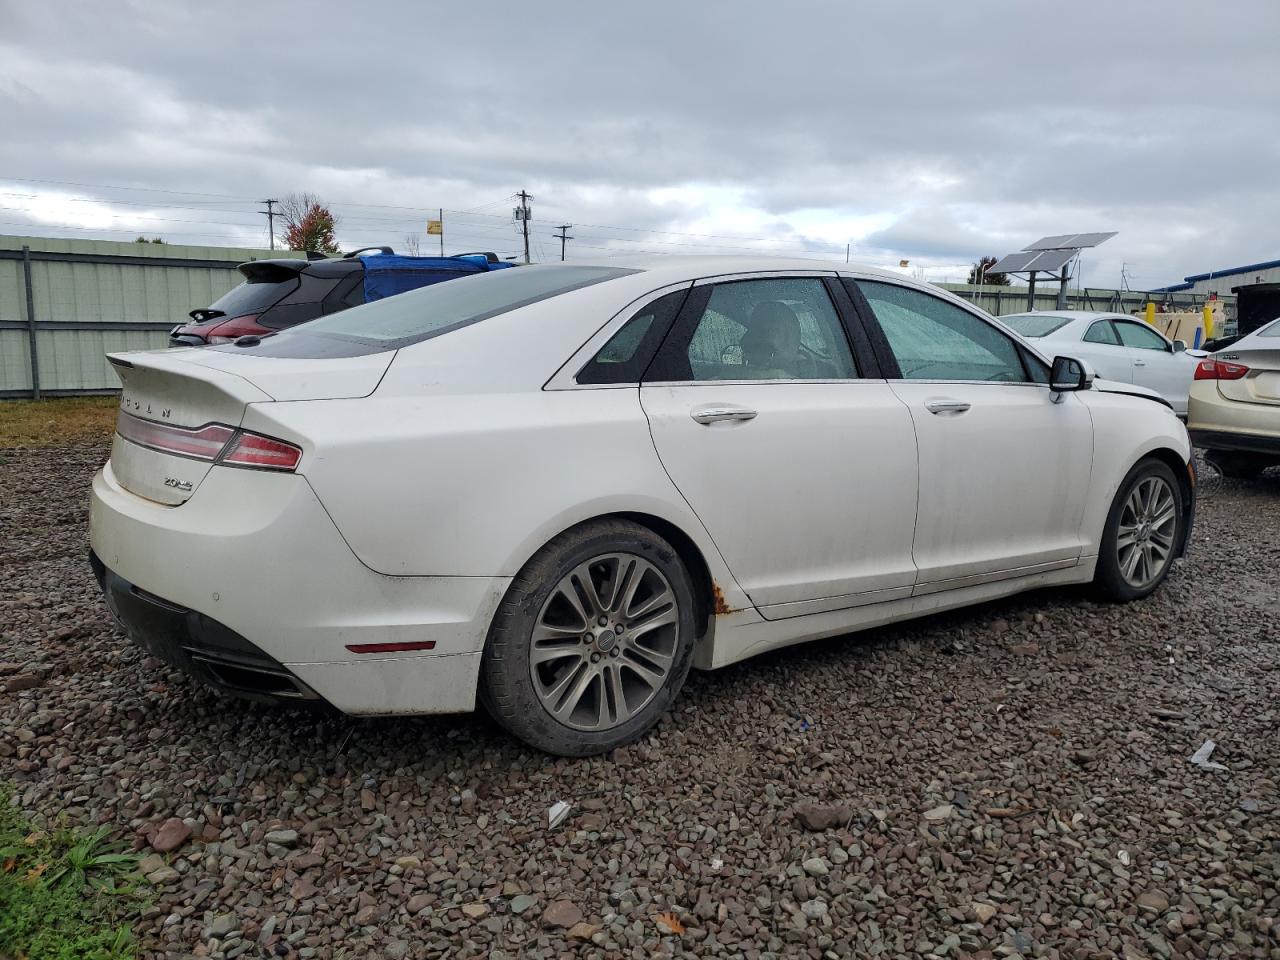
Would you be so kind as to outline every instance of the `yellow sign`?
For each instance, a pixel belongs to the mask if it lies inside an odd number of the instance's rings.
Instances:
[[[443,235],[443,225],[442,220],[431,219],[427,221],[427,235]]]

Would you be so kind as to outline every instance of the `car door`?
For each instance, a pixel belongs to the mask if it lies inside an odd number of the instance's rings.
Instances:
[[[1111,319],[1103,318],[1094,321],[1087,326],[1079,343],[1058,352],[1086,360],[1093,366],[1098,378],[1125,383],[1132,382],[1132,363],[1129,351],[1121,342]]]
[[[644,378],[640,394],[657,453],[672,480],[705,525],[733,575],[764,616],[773,619],[910,596],[917,575],[911,556],[917,496],[915,438],[910,414],[881,375],[865,342],[855,363],[848,334],[863,337],[847,294],[832,275],[792,273],[721,278],[697,283]]]
[[[1172,405],[1178,414],[1185,415],[1190,387],[1194,372],[1195,362],[1182,354],[1174,352],[1171,343],[1144,322],[1118,318],[1113,321],[1119,337],[1126,348],[1131,362],[1133,382],[1157,391]]]
[[[911,411],[918,445],[919,495],[913,557],[918,569],[917,594],[1074,565],[1082,554],[1081,525],[1090,482],[1093,435],[1088,409],[1073,394],[1050,394],[1044,362],[975,311],[920,289],[882,280],[859,279],[855,285],[891,359],[890,385]]]

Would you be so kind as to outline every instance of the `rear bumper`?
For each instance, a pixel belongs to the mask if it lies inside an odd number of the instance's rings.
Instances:
[[[214,466],[187,502],[173,508],[136,496],[119,486],[108,463],[93,480],[89,536],[107,601],[131,635],[151,651],[222,691],[272,700],[323,700],[351,714],[451,713],[473,710],[481,655],[490,621],[511,579],[478,577],[395,577],[374,573],[355,558],[304,477]],[[349,650],[350,645],[432,642],[432,650],[369,654]]]
[[[150,653],[221,692],[260,702],[317,701],[319,696],[285,667],[238,634],[211,618],[148,593],[107,568],[91,549],[89,560],[110,611],[134,642]]]
[[[1274,456],[1280,460],[1280,436],[1244,433],[1215,430],[1192,429],[1188,431],[1194,445],[1207,450],[1216,450],[1248,452]]]

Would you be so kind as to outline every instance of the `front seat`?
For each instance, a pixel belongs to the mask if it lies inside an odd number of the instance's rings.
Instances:
[[[799,320],[793,310],[782,301],[766,301],[757,305],[751,313],[747,330],[740,341],[745,377],[751,379],[799,379],[801,328]]]

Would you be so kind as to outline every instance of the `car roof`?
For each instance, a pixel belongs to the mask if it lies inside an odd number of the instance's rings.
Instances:
[[[565,261],[565,265],[610,267],[643,271],[649,275],[647,279],[673,283],[685,279],[758,272],[785,271],[836,272],[878,277],[901,282],[914,283],[911,279],[900,273],[877,267],[816,259],[758,256],[662,254],[636,255],[623,254],[616,257],[581,258]]]

